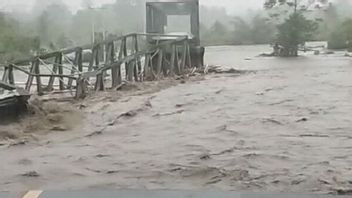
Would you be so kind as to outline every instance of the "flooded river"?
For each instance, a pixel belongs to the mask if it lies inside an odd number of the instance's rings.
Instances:
[[[24,145],[10,146],[0,146],[0,157],[3,161],[0,166],[0,190],[44,189],[48,190],[91,189],[210,189],[252,191],[318,192],[322,193],[352,190],[352,156],[350,152],[352,148],[352,79],[352,59],[344,57],[342,53],[315,56],[308,53],[298,58],[272,58],[256,57],[260,53],[271,50],[266,46],[227,46],[207,48],[206,64],[217,65],[252,71],[245,74],[211,74],[200,80],[188,81],[184,84],[166,86],[154,85],[157,89],[133,95],[123,95],[116,93],[102,93],[71,107],[82,107],[84,117],[77,126],[67,131],[38,136],[35,140]]]

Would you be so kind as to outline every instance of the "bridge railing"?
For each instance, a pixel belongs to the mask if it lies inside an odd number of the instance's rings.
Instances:
[[[5,66],[3,73],[2,81],[9,84],[17,86],[24,86],[24,89],[31,93],[35,92],[39,95],[50,93],[54,91],[58,92],[73,91],[76,98],[80,98],[85,97],[88,91],[93,89],[97,91],[119,87],[124,81],[137,82],[148,80],[157,80],[167,76],[184,75],[192,68],[189,40],[186,36],[176,36],[152,34],[139,34],[136,33],[118,37],[110,38],[98,43],[53,52],[14,62]],[[147,41],[153,38],[157,38],[153,44]],[[19,82],[25,80],[27,82]]]

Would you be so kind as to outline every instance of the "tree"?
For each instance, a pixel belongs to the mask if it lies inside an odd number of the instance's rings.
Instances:
[[[275,34],[275,26],[269,22],[266,18],[259,14],[255,15],[247,18],[250,18],[247,20],[242,19],[244,18],[239,17],[235,17],[233,21],[234,28],[233,35],[233,41],[237,44],[267,44],[272,42],[273,40],[273,36],[271,36]]]
[[[235,17],[233,21],[234,28],[233,35],[234,40],[235,44],[251,44],[252,41],[251,36],[252,29],[250,24],[246,22],[243,18],[239,17]]]
[[[308,40],[312,38],[314,33],[318,26],[315,22],[306,19],[301,13],[297,12],[292,14],[291,14],[289,18],[285,20],[286,21],[282,24],[278,26],[278,32],[276,41],[281,47],[282,45],[282,50],[280,54],[282,56],[297,56],[298,54],[298,49],[299,45],[303,45]]]
[[[115,4],[113,5],[113,9],[109,10],[111,11],[111,15],[115,21],[115,27],[120,29],[121,33],[136,32],[140,32],[144,30],[145,7],[145,1],[143,0],[116,0]],[[107,18],[105,14],[104,18]]]
[[[68,47],[72,47],[73,46],[73,42],[63,33],[64,34],[61,34],[58,38],[56,42],[56,46],[60,49],[63,49]]]
[[[202,43],[206,45],[223,45],[228,43],[229,42],[229,34],[230,32],[224,24],[219,21],[215,21],[213,25],[209,28],[208,29],[205,25],[201,25],[201,32]]]
[[[288,18],[285,18],[283,23],[282,23],[277,26],[278,31],[275,48],[278,44],[282,47],[279,53],[280,56],[298,56],[298,49],[299,45],[303,45],[306,41],[312,39],[313,36],[318,27],[317,23],[311,20],[308,20],[304,15],[308,10],[313,9],[320,9],[320,4],[315,3],[320,3],[325,5],[328,1],[324,0],[312,0],[305,3],[299,0],[269,0],[265,2],[264,7],[269,10],[275,7],[280,7],[285,5],[288,10]],[[275,15],[276,17],[280,15]]]
[[[51,42],[58,40],[62,34],[67,34],[69,28],[72,21],[72,14],[66,5],[60,1],[56,2],[48,1],[52,3],[50,4],[46,3],[46,6],[42,8],[43,10],[37,18],[37,32],[40,37],[42,46],[43,47],[47,48]],[[40,2],[39,0],[36,2]]]
[[[328,48],[331,49],[348,49],[350,52],[352,49],[352,19],[347,19],[342,22],[338,24],[336,28],[331,34],[328,41]]]
[[[45,11],[39,16],[38,21],[38,34],[40,38],[41,42],[41,43],[46,44],[48,41],[49,43],[49,27],[48,12]]]
[[[346,37],[346,41],[347,47],[350,52],[352,52],[352,19],[350,19],[346,20],[343,24],[343,27],[344,33]]]
[[[268,10],[272,9],[275,7],[287,6],[293,9],[294,12],[301,11],[305,11],[313,9],[319,9],[323,7],[328,6],[329,2],[329,0],[311,0],[307,1],[299,0],[266,0],[264,4],[264,8]]]
[[[28,35],[24,34],[20,31],[19,23],[14,19],[10,16],[5,15],[1,13],[0,14],[0,62],[11,61],[17,59],[21,56],[29,56],[33,50],[34,51],[38,50],[39,46],[39,42],[37,37],[32,37]]]

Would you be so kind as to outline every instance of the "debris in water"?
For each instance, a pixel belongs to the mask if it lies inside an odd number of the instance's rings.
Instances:
[[[32,171],[25,173],[20,176],[27,177],[39,177],[40,176],[39,173],[38,173],[35,171]]]
[[[235,70],[237,69],[232,68],[225,70],[220,66],[208,66],[207,71],[209,73],[214,73],[218,74],[227,73],[231,73],[240,74],[245,72],[246,71],[239,70]]]
[[[202,160],[207,160],[211,158],[209,154],[205,153],[201,155],[200,158]]]
[[[325,135],[315,134],[302,134],[298,136],[301,137],[322,137],[320,138],[331,137],[329,135]]]
[[[222,179],[218,178],[220,179],[215,179],[205,183],[207,184],[205,185],[209,185],[218,183],[222,181]]]
[[[91,137],[95,136],[102,135],[104,130],[106,129],[104,128],[98,131],[96,131],[85,136],[86,137]]]
[[[79,107],[80,111],[82,109],[84,109],[88,106],[84,104],[80,104]]]
[[[18,136],[15,132],[5,131],[0,131],[0,139],[13,139],[13,140],[18,138]]]
[[[101,173],[102,171],[101,170],[97,170],[88,168],[86,168],[86,170],[96,173]]]
[[[281,122],[271,118],[265,118],[267,119],[263,119],[263,120],[264,123],[268,122],[278,125],[283,125]]]
[[[118,118],[125,117],[133,117],[137,115],[137,111],[136,110],[133,110],[123,113],[119,116],[118,117]]]
[[[224,150],[218,153],[212,154],[213,155],[223,155],[223,154],[235,152],[233,151],[239,148],[235,147],[232,147],[232,148]]]
[[[216,90],[215,94],[219,94],[225,90],[223,89],[221,89],[217,91]]]
[[[51,131],[57,131],[61,132],[69,130],[65,127],[63,126],[55,126],[51,128]]]
[[[291,185],[298,185],[302,183],[302,182],[306,182],[305,181],[304,179],[300,179],[296,180],[293,180],[291,183]]]
[[[338,195],[352,195],[352,189],[337,189],[335,190],[337,194]]]
[[[175,107],[177,108],[181,108],[185,105],[183,104],[176,104]]]
[[[105,158],[111,156],[109,155],[99,154],[94,157],[101,158]]]
[[[121,114],[117,117],[115,117],[117,118],[108,124],[110,126],[111,126],[115,125],[118,121],[119,119],[124,117],[129,118],[135,117],[138,113],[139,112],[141,112],[145,110],[145,108],[138,108],[140,109],[131,110],[127,112]],[[145,106],[151,106],[151,104],[146,103]]]
[[[179,111],[167,113],[161,114],[160,113],[153,115],[153,117],[168,116],[178,114],[180,114],[184,112],[184,110],[177,110]]]
[[[318,179],[319,182],[323,184],[330,185],[331,183],[330,182],[323,179]]]
[[[152,108],[152,105],[150,101],[149,100],[145,102],[145,106],[148,107]]]
[[[115,174],[119,172],[120,171],[114,170],[109,170],[111,171],[107,171],[106,174]]]
[[[21,140],[14,142],[9,145],[9,147],[16,146],[24,145],[28,143],[28,140]]]
[[[289,102],[293,102],[293,100],[291,99],[286,99],[288,100],[284,100],[277,102],[269,104],[270,105],[272,106],[277,105],[283,104]]]
[[[296,121],[297,122],[307,122],[308,120],[308,118],[302,118]]]

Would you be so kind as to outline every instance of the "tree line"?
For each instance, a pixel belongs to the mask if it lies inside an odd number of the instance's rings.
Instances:
[[[279,42],[283,45],[301,44],[308,40],[329,40],[329,48],[352,48],[352,20],[348,18],[350,13],[351,5],[342,0],[338,0],[331,3],[326,0],[317,0],[308,2],[319,2],[312,8],[306,4],[293,4],[296,0],[269,0],[263,5],[264,9],[257,11],[249,11],[247,16],[235,16],[227,14],[225,8],[200,6],[201,18],[201,40],[203,45],[229,45],[252,44],[265,44]],[[13,60],[17,57],[29,56],[34,54],[88,43],[92,41],[92,31],[100,32],[104,31],[115,34],[120,35],[132,32],[144,32],[145,0],[117,0],[113,3],[96,8],[91,4],[90,0],[84,0],[81,9],[74,13],[62,1],[50,0],[37,0],[31,12],[0,13],[0,63]],[[287,35],[291,35],[295,32],[291,27],[299,27],[294,36],[296,40],[291,42]],[[298,11],[292,16],[293,7]],[[311,13],[318,13],[317,16]]]

